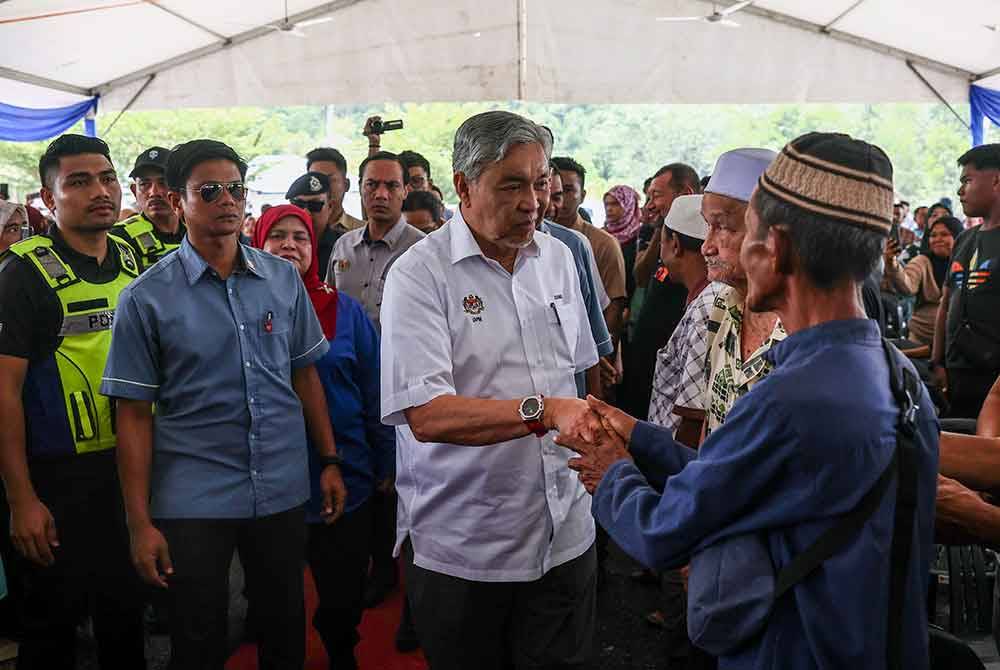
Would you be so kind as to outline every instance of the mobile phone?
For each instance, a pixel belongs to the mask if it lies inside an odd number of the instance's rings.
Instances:
[[[889,239],[892,240],[898,247],[900,244],[900,224],[897,222],[893,222],[890,229]]]

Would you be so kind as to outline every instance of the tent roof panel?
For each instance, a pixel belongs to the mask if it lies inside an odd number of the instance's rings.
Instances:
[[[284,19],[284,0],[256,0],[249,2],[242,0],[214,0],[208,3],[201,0],[159,0],[160,5],[189,19],[193,22],[210,28],[217,32],[230,37],[268,23],[278,23]],[[292,16],[325,3],[322,0],[288,0],[288,15]]]
[[[288,0],[292,19],[334,9],[330,21],[303,28],[303,38],[265,28],[284,17],[284,0],[156,0],[9,0],[0,3],[0,77],[17,77],[4,68],[103,92],[102,110],[124,107],[149,72],[159,75],[135,104],[140,108],[249,104],[270,105],[442,100],[527,99],[567,102],[644,102],[933,101],[935,96],[905,67],[906,52],[928,60],[920,68],[949,101],[966,99],[969,74],[1000,68],[1000,34],[982,26],[1000,22],[1000,5],[994,0],[857,0],[761,0],[734,16],[740,29],[702,23],[659,23],[655,17],[708,15],[714,5],[706,0],[577,0],[571,12],[550,0],[512,0],[488,5],[472,0],[437,0],[417,5],[408,0]],[[31,88],[0,87],[0,101],[30,98]],[[14,22],[9,20],[97,7],[92,11]],[[839,18],[832,37],[816,29]],[[518,5],[524,7],[526,20],[519,22]],[[218,35],[235,38],[230,47]]]
[[[87,97],[52,89],[0,77],[0,102],[16,106],[41,109],[62,107],[67,106],[83,101]]]
[[[837,25],[837,29],[901,49],[911,51],[935,60],[948,63],[978,74],[1000,65],[1000,33],[985,28],[986,23],[1000,23],[1000,6],[993,0],[964,0],[962,11],[956,11],[955,2],[945,3],[934,0],[868,0]]]
[[[0,42],[5,44],[3,65],[16,70],[60,80],[90,88],[128,71],[157,63],[180,53],[198,48],[215,41],[212,36],[151,5],[133,5],[93,14],[67,15],[20,23],[0,24]]]

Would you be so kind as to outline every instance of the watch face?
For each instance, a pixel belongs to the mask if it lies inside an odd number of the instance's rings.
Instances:
[[[538,398],[534,397],[531,397],[524,399],[521,405],[521,413],[524,418],[534,418],[540,413],[540,403]]]

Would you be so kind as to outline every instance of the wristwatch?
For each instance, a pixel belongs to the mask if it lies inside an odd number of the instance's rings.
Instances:
[[[321,456],[318,458],[322,470],[331,465],[340,466],[343,462],[343,458],[338,454],[331,456]]]
[[[539,437],[543,437],[548,433],[548,429],[543,424],[542,419],[544,412],[544,398],[540,393],[539,395],[529,396],[523,399],[520,404],[518,411],[520,417],[532,433]]]

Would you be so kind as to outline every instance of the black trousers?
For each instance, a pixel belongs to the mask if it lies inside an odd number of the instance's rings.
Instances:
[[[54,517],[60,546],[54,549],[55,561],[51,567],[43,567],[19,557],[17,568],[23,579],[23,598],[21,610],[22,637],[17,662],[18,669],[74,670],[76,661],[76,626],[88,613],[92,616],[101,670],[145,669],[142,611],[144,590],[131,562],[129,540],[113,453],[78,456],[76,460],[31,466],[32,481],[38,495]]]
[[[420,568],[409,561],[407,565],[407,591],[420,641],[431,670],[549,670],[583,668],[589,659],[596,618],[596,550],[592,545],[583,555],[551,570],[539,580],[528,582],[474,582]]]
[[[394,488],[387,493],[380,492],[376,489],[371,499],[373,532],[371,540],[370,549],[372,567],[371,576],[373,581],[388,584],[394,584],[397,578],[396,571],[396,559],[392,556],[396,538],[397,495]]]
[[[972,369],[948,368],[949,384],[949,398],[950,408],[947,416],[954,418],[977,418],[984,402],[992,386],[997,379],[998,371],[983,371]]]
[[[370,500],[330,525],[310,524],[308,528],[308,559],[319,597],[319,604],[311,623],[323,641],[332,668],[358,668],[353,651],[360,639],[357,629],[362,617],[372,532],[372,505]]]
[[[174,569],[167,592],[172,653],[169,668],[173,670],[222,670],[227,658],[227,619],[229,588],[229,569],[234,550],[239,552],[259,629],[258,642],[258,665],[261,670],[302,670],[305,658],[305,616],[303,566],[306,538],[306,527],[303,507],[298,507],[281,513],[253,519],[162,519],[154,521],[167,540]]]

